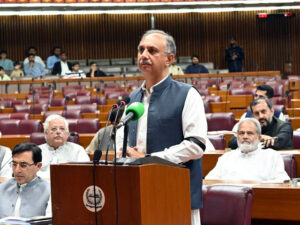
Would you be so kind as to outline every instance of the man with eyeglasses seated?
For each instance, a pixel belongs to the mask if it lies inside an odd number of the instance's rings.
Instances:
[[[50,178],[50,165],[55,164],[71,162],[84,162],[91,161],[87,153],[82,146],[74,143],[68,142],[67,141],[69,135],[69,131],[68,122],[65,118],[59,115],[54,114],[47,117],[44,123],[44,128],[45,138],[47,143],[38,146],[42,149],[43,162],[43,166],[40,170],[38,175],[44,178]]]
[[[0,184],[0,218],[11,216],[28,218],[38,216],[51,216],[51,209],[50,186],[48,182],[37,176],[37,173],[42,165],[42,158],[41,149],[36,144],[27,142],[25,143],[21,143],[15,146],[12,152],[12,159],[11,163],[14,177]]]

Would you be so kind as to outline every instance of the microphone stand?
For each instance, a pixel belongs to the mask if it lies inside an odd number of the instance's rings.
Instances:
[[[126,123],[124,126],[124,137],[123,142],[122,157],[125,158],[126,158],[127,148],[128,131],[128,126]]]

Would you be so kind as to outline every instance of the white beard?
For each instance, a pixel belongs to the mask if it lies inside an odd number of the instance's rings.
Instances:
[[[239,149],[241,152],[246,154],[250,152],[254,151],[258,149],[259,141],[257,138],[256,140],[249,144],[242,144],[241,142],[237,141]]]

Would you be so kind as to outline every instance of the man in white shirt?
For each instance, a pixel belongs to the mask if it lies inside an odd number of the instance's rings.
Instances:
[[[284,163],[281,154],[270,148],[262,150],[260,146],[261,130],[260,122],[253,118],[244,118],[238,125],[238,131],[237,136],[238,148],[237,150],[228,152],[219,158],[215,168],[209,172],[205,179],[228,180],[239,180],[260,181],[282,182],[285,180],[290,180],[284,168]]]
[[[56,62],[54,65],[52,72],[53,75],[58,75],[56,74],[62,75],[66,75],[66,74],[71,72],[72,68],[72,63],[67,61],[67,56],[66,52],[62,51],[60,55],[60,61]]]
[[[0,218],[9,216],[31,218],[29,217],[42,216],[52,216],[51,207],[50,186],[49,182],[45,181],[36,175],[42,165],[42,158],[41,149],[36,144],[30,143],[20,143],[13,148],[12,155],[12,159],[11,166],[13,170],[14,177],[0,184]]]
[[[138,65],[140,70],[145,77],[145,81],[142,86],[130,94],[131,102],[141,101],[144,104],[145,112],[138,122],[132,121],[128,124],[129,128],[129,146],[126,153],[128,157],[136,158],[145,157],[146,155],[157,156],[175,163],[184,163],[191,171],[191,215],[192,225],[200,225],[200,209],[202,206],[202,162],[201,158],[205,149],[207,137],[207,124],[202,99],[198,91],[189,85],[173,80],[169,75],[169,65],[173,62],[176,52],[176,46],[173,37],[160,30],[149,30],[143,36],[138,47]],[[122,139],[122,131],[117,131],[117,149],[120,150]]]
[[[12,170],[9,164],[9,163],[11,160],[12,156],[11,149],[8,149],[10,148],[4,146],[0,146],[0,177],[10,178],[12,175]],[[1,131],[0,133],[0,138],[1,136]]]
[[[45,136],[47,143],[43,144],[39,146],[42,150],[43,161],[43,165],[39,172],[40,177],[50,178],[50,165],[55,164],[71,162],[85,162],[90,161],[89,157],[83,147],[75,143],[67,142],[67,140],[69,133],[68,123],[66,119],[59,115],[55,114],[48,116],[44,123],[44,128]]]

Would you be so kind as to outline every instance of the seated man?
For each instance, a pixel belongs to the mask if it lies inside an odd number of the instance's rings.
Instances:
[[[122,116],[124,111],[124,107],[121,107],[118,113],[118,116],[116,122],[114,122],[117,115],[118,108],[114,108],[110,116],[109,120],[111,123],[111,125],[105,128],[101,128],[96,134],[89,145],[86,149],[86,151],[93,152],[98,149],[103,151],[110,150],[114,150],[114,138],[111,137],[112,132],[114,128],[116,128]]]
[[[186,74],[196,74],[205,73],[209,73],[209,72],[205,66],[199,64],[199,56],[195,54],[191,56],[192,60],[192,64],[187,67],[185,73]]]
[[[289,177],[284,169],[284,163],[281,154],[269,148],[264,150],[262,150],[260,146],[261,134],[261,127],[258,121],[253,118],[247,118],[240,121],[238,128],[238,149],[235,151],[231,151],[226,153],[218,159],[218,161],[214,169],[209,172],[205,179],[239,180],[283,182],[285,180],[289,180]]]
[[[38,216],[51,216],[50,184],[36,175],[42,165],[42,158],[41,149],[36,145],[32,143],[20,143],[14,147],[12,154],[13,158],[11,164],[13,171],[14,177],[0,184],[0,218],[11,216],[28,218]]]
[[[260,122],[262,131],[261,139],[263,144],[265,148],[271,148],[276,150],[283,149],[293,149],[293,130],[291,124],[278,119],[274,115],[274,110],[272,104],[270,100],[266,98],[258,98],[253,101],[250,106],[253,116],[256,119]],[[235,136],[233,136],[228,143],[228,147],[232,149],[237,149],[237,140]]]
[[[0,146],[0,177],[12,178],[11,177],[12,175],[12,171],[10,166],[9,163],[11,160],[12,155],[11,151],[12,150],[8,148],[3,146]],[[1,133],[0,135],[1,137]]]
[[[90,65],[90,70],[86,75],[86,77],[92,77],[90,78],[97,77],[103,77],[108,76],[102,71],[101,71],[96,63],[97,62],[91,62]]]
[[[45,136],[47,143],[43,144],[39,146],[42,150],[43,160],[43,165],[39,173],[40,177],[50,178],[50,164],[56,164],[70,162],[85,162],[90,161],[88,154],[85,151],[83,147],[75,143],[67,142],[67,140],[69,133],[68,123],[66,119],[59,115],[55,114],[48,116],[44,123],[44,128]]]
[[[33,54],[29,54],[28,57],[29,62],[28,63],[24,65],[24,69],[25,75],[31,75],[33,77],[38,77],[45,76],[46,72],[45,69],[40,63],[36,62],[35,61],[35,56]]]
[[[184,73],[181,67],[177,65],[176,66],[176,61],[174,58],[174,61],[170,64],[169,69],[169,74],[172,75],[184,75]]]
[[[6,74],[5,73],[4,69],[1,65],[0,68],[0,81],[8,81],[12,79]]]
[[[58,75],[56,74],[63,75],[64,75],[71,72],[72,68],[72,63],[67,61],[67,56],[66,52],[62,51],[60,55],[60,61],[59,61],[55,63],[52,71],[52,75]]]
[[[79,62],[74,62],[72,65],[72,71],[68,73],[67,73],[62,77],[65,78],[84,78],[86,77],[85,73],[81,70],[80,71],[80,66]]]
[[[270,99],[273,98],[274,94],[274,91],[272,87],[268,85],[264,84],[257,86],[257,88],[255,92],[254,99],[257,99],[262,97]],[[287,121],[285,119],[285,117],[282,112],[278,111],[279,110],[274,109],[274,116],[278,118],[283,121]],[[242,115],[240,119],[242,119],[248,117],[252,117],[252,112],[250,111],[248,111]]]

